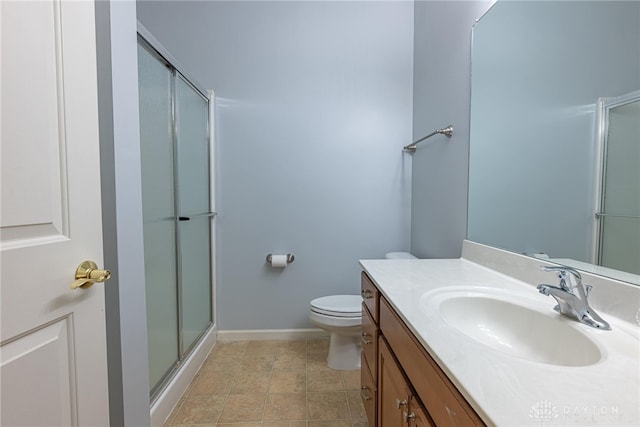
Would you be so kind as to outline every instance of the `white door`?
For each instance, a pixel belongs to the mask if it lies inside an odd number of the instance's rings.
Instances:
[[[76,426],[109,425],[104,300],[104,284],[99,283],[87,289],[70,290],[76,269],[83,260],[93,260],[102,268],[101,198],[100,193],[94,2],[90,1],[2,1],[0,5],[1,75],[0,153],[1,161],[0,253],[1,269],[1,333],[0,337],[1,425]]]

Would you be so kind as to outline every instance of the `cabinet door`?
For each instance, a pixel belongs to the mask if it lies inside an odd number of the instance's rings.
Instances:
[[[361,343],[362,353],[366,359],[368,365],[372,376],[377,372],[377,350],[378,330],[376,325],[364,302],[363,301],[362,318],[362,322]]]
[[[382,298],[380,305],[380,332],[388,341],[389,348],[393,348],[394,354],[407,377],[411,379],[411,383],[420,399],[425,405],[435,423],[442,426],[481,426],[485,425],[433,359],[427,353],[384,298]]]
[[[377,424],[376,419],[376,413],[377,391],[370,368],[363,352],[361,355],[361,396],[367,417],[369,427],[376,427]]]
[[[379,354],[378,365],[379,369],[378,388],[378,421],[380,427],[395,427],[406,426],[403,415],[408,409],[409,389],[406,381],[385,340],[381,337],[379,341]]]
[[[427,412],[415,396],[411,396],[409,403],[408,418],[409,423],[409,427],[435,427],[435,426],[428,415]]]

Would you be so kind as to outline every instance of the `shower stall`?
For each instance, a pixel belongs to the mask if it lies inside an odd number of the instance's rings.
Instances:
[[[598,139],[602,151],[600,161],[600,192],[599,209],[596,215],[597,239],[595,264],[637,275],[640,274],[640,188],[640,91],[635,91],[624,95],[613,98],[601,98],[598,102]]]
[[[213,323],[212,274],[212,223],[214,216],[211,199],[210,96],[175,67],[175,62],[153,38],[139,33],[138,44],[139,95],[144,249],[148,334],[150,393],[153,402],[167,385]]]

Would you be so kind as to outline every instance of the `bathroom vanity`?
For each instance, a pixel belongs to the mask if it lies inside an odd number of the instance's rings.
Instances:
[[[639,425],[640,373],[640,344],[635,316],[640,302],[640,287],[584,274],[585,283],[593,284],[592,300],[599,313],[611,323],[612,331],[606,331],[588,327],[553,311],[554,300],[538,293],[536,283],[554,283],[555,276],[538,269],[545,262],[465,241],[462,259],[434,260],[363,260],[361,283],[363,301],[362,342],[362,398],[371,427],[407,426],[560,425]]]
[[[393,426],[402,426],[406,424],[413,426],[458,425],[480,426],[485,425],[457,389],[417,340],[385,298],[380,296],[380,292],[366,273],[362,272],[361,283],[363,303],[362,362],[361,366],[362,380],[362,395],[370,425]]]

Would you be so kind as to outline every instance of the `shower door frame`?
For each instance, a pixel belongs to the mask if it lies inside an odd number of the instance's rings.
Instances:
[[[602,266],[602,253],[603,249],[602,245],[604,234],[605,202],[605,192],[607,165],[607,156],[609,117],[609,111],[614,108],[628,104],[640,100],[640,91],[634,91],[617,97],[600,97],[596,105],[596,145],[597,149],[596,160],[596,192],[596,211],[594,214],[594,242],[592,256],[592,263],[599,266]]]
[[[178,208],[179,198],[177,157],[178,151],[177,142],[178,136],[176,98],[176,80],[180,79],[195,91],[208,105],[207,135],[209,163],[208,173],[209,193],[209,213],[198,215],[211,217],[209,246],[211,257],[210,261],[211,297],[209,308],[209,323],[192,343],[185,349],[183,335],[183,321],[181,313],[182,299],[181,279],[183,274],[181,261],[180,232],[179,221],[176,219],[176,268],[177,290],[178,332],[177,341],[178,358],[174,364],[155,385],[150,384],[150,395],[152,408],[155,405],[185,362],[202,342],[205,336],[216,327],[215,284],[215,224],[213,220],[216,215],[215,207],[213,171],[214,164],[213,127],[213,104],[214,96],[213,91],[207,90],[188,74],[182,71],[183,69],[169,52],[139,21],[137,27],[138,44],[142,45],[147,51],[168,67],[171,75],[171,136],[173,143],[173,174],[174,192],[177,196],[174,201],[174,215],[179,215]]]

